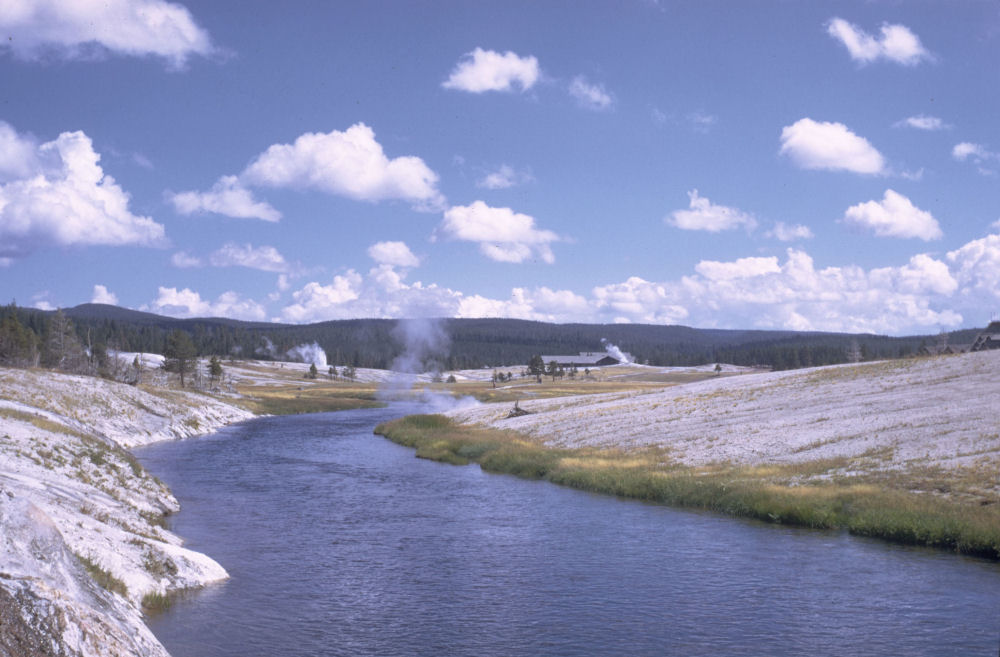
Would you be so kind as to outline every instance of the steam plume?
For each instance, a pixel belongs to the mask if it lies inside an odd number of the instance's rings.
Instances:
[[[287,351],[286,355],[293,360],[301,362],[314,364],[320,369],[327,369],[327,356],[324,350],[315,342],[311,344],[303,344],[295,346]]]
[[[616,359],[621,363],[632,363],[631,357],[605,338],[601,338],[601,342],[608,354],[612,357]]]

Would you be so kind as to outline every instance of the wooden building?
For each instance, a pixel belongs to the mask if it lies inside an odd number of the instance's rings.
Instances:
[[[994,349],[1000,349],[1000,321],[992,321],[983,332],[978,335],[968,351],[978,351]]]
[[[616,358],[605,352],[581,352],[577,355],[543,355],[542,358],[547,367],[550,362],[555,361],[562,369],[574,367],[581,368],[589,368],[616,365],[622,362],[631,362],[631,354],[623,354],[627,360],[623,361]]]

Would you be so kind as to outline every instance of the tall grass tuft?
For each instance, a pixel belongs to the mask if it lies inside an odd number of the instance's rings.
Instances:
[[[844,466],[837,461],[753,469],[735,466],[685,467],[670,463],[662,451],[626,452],[588,448],[571,449],[546,447],[513,432],[459,426],[443,415],[415,415],[379,425],[374,432],[416,450],[416,456],[453,464],[477,463],[486,471],[548,481],[583,490],[674,506],[701,509],[774,523],[824,529],[843,529],[852,533],[899,543],[945,549],[1000,560],[1000,505],[966,503],[843,477],[794,486],[787,483],[812,469],[820,473]]]

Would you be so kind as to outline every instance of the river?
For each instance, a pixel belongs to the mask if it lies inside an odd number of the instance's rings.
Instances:
[[[148,620],[152,630],[174,657],[390,655],[536,656],[555,655],[997,655],[1000,650],[1000,564],[851,537],[845,534],[772,526],[589,494],[548,484],[416,459],[412,452],[371,433],[377,422],[415,410],[407,406],[335,413],[254,419],[209,436],[135,450],[142,463],[171,487],[183,506],[170,525],[194,549],[211,555],[229,571],[231,580],[181,597],[170,610]]]

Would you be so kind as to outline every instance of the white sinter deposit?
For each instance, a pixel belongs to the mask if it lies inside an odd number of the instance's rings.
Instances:
[[[94,378],[39,371],[0,368],[0,655],[167,655],[143,622],[139,605],[147,594],[167,594],[227,578],[225,570],[209,557],[184,548],[180,538],[159,526],[163,514],[177,511],[180,505],[167,488],[144,471],[124,448],[156,441],[197,435],[252,416],[249,412],[205,395],[174,390],[151,391]]]
[[[511,404],[489,404],[448,413],[458,422],[520,431],[553,446],[627,448],[666,447],[673,461],[692,466],[726,462],[737,464],[790,463],[837,457],[865,457],[879,469],[925,465],[947,467],[1000,464],[1000,350],[951,356],[859,364],[725,377],[649,391],[627,392],[521,402],[520,407],[534,414],[505,419]]]

